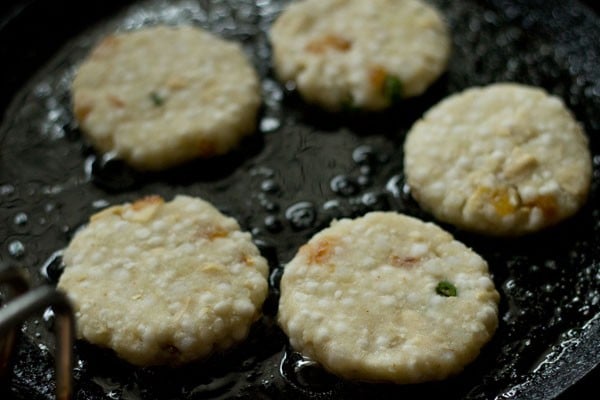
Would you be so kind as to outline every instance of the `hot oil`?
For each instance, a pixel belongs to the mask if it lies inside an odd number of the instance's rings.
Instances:
[[[404,102],[390,111],[374,115],[355,112],[331,115],[304,104],[291,86],[278,84],[271,67],[267,30],[284,5],[272,0],[251,1],[142,1],[70,41],[16,96],[0,129],[3,138],[0,177],[2,259],[30,271],[34,284],[56,283],[62,270],[61,251],[92,214],[105,207],[154,193],[169,199],[179,193],[201,196],[238,220],[251,234],[270,266],[270,294],[263,308],[264,316],[254,327],[246,341],[228,352],[178,369],[132,367],[109,352],[81,342],[76,345],[75,382],[79,399],[218,399],[231,398],[342,399],[442,396],[455,399],[512,398],[538,382],[550,385],[566,355],[577,351],[576,345],[594,326],[592,319],[600,311],[599,258],[600,215],[594,206],[599,203],[600,154],[597,137],[600,121],[593,111],[600,108],[597,63],[599,54],[588,51],[590,38],[580,9],[572,8],[559,19],[548,18],[546,11],[509,1],[498,1],[485,5],[475,1],[436,1],[453,30],[454,49],[448,72],[422,97]],[[563,97],[589,131],[594,159],[594,181],[588,206],[572,219],[548,231],[521,239],[501,240],[480,237],[443,226],[487,259],[502,298],[499,330],[477,360],[460,375],[443,382],[406,386],[349,382],[334,377],[290,348],[276,321],[279,285],[284,266],[307,239],[335,219],[358,216],[372,210],[395,210],[427,220],[433,220],[416,205],[404,180],[402,144],[409,127],[424,111],[445,96],[470,86],[505,80],[514,80],[544,87]],[[110,155],[98,156],[80,134],[70,112],[69,85],[77,65],[101,36],[118,29],[133,29],[160,22],[197,24],[227,38],[240,41],[261,76],[264,99],[256,135],[246,139],[239,150],[213,160],[200,160],[160,173],[138,173]],[[27,398],[48,398],[52,392],[51,311],[25,324],[25,337],[14,368],[14,391]]]

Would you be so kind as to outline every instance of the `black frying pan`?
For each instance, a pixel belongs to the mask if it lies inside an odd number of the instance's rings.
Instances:
[[[99,208],[155,193],[169,198],[176,193],[196,194],[212,202],[250,231],[271,265],[271,294],[264,307],[264,317],[256,324],[247,341],[227,353],[175,370],[164,368],[133,368],[109,352],[84,343],[76,343],[76,399],[222,399],[226,398],[281,399],[443,398],[448,399],[549,399],[579,394],[575,383],[600,363],[600,142],[600,19],[587,7],[575,1],[469,1],[434,0],[452,25],[454,49],[448,72],[422,97],[406,101],[387,113],[330,115],[304,104],[294,92],[285,89],[274,80],[266,31],[281,9],[280,1],[219,1],[139,2],[132,5],[115,0],[99,2],[25,0],[0,4],[4,16],[0,23],[0,106],[5,112],[0,131],[0,260],[29,270],[33,284],[55,283],[61,271],[60,253],[77,229]],[[402,143],[409,126],[428,108],[447,95],[470,86],[508,80],[541,86],[563,98],[588,131],[594,162],[594,178],[589,202],[578,215],[556,227],[521,239],[500,240],[482,237],[443,226],[487,259],[502,297],[500,326],[492,341],[463,373],[447,381],[407,386],[368,384],[341,380],[302,360],[290,347],[275,323],[279,280],[284,265],[304,241],[335,218],[360,215],[371,210],[397,210],[427,220],[433,219],[417,207],[404,187]],[[140,174],[118,161],[98,157],[80,134],[70,112],[68,88],[73,69],[99,37],[111,31],[159,22],[195,23],[243,43],[263,79],[264,101],[258,134],[247,139],[239,151],[211,160],[194,162],[162,173]],[[1,398],[45,399],[53,397],[51,314],[26,322],[11,374],[0,393]]]

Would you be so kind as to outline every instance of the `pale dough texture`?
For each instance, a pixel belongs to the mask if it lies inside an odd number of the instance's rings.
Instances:
[[[72,88],[74,114],[84,134],[100,152],[112,152],[138,169],[155,170],[167,168],[198,157],[207,157],[224,154],[237,146],[242,137],[255,131],[257,112],[261,102],[259,81],[255,71],[238,44],[221,39],[199,28],[187,26],[175,27],[157,26],[136,31],[111,35],[102,40],[78,69]]]
[[[66,267],[57,286],[65,291],[74,304],[78,336],[97,345],[113,349],[119,356],[133,364],[142,366],[163,364],[178,365],[207,356],[215,350],[225,349],[245,338],[252,323],[259,318],[268,287],[267,280],[268,266],[253,243],[250,234],[242,232],[234,219],[224,216],[210,204],[198,198],[179,196],[167,203],[157,195],[106,209],[92,216],[88,225],[77,233],[65,251],[63,258]]]
[[[471,89],[451,96],[432,108],[411,129],[406,138],[404,168],[412,194],[422,207],[441,221],[450,223],[464,229],[492,235],[513,236],[533,232],[554,224],[576,213],[586,201],[591,181],[592,164],[587,138],[581,126],[559,98],[548,94],[542,89],[512,83],[500,83]]]
[[[445,71],[451,48],[449,31],[440,13],[425,2],[418,0],[306,0],[291,3],[275,22],[270,34],[276,71],[281,81],[294,81],[300,94],[309,102],[317,104],[328,110],[335,111],[348,107],[370,110],[380,110],[390,106],[395,100],[420,95]]]
[[[319,363],[329,371],[347,379],[401,383],[413,383],[442,379],[459,372],[478,355],[482,346],[490,340],[498,324],[498,306],[499,296],[489,275],[487,263],[478,255],[436,225],[392,212],[373,212],[354,220],[342,219],[315,235],[285,267],[282,279],[278,320],[294,348]]]

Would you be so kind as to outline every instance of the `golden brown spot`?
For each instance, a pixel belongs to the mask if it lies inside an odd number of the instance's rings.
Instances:
[[[203,226],[198,230],[197,235],[200,237],[211,241],[220,238],[228,237],[229,231],[224,228],[220,226]]]
[[[201,271],[210,274],[220,275],[226,272],[223,266],[219,264],[211,263],[206,263],[208,264],[204,264],[200,267]]]
[[[93,109],[93,106],[91,102],[87,102],[89,103],[76,103],[74,109],[75,116],[78,121],[85,121],[86,119]]]
[[[123,108],[126,104],[124,100],[115,95],[109,94],[107,97],[108,100],[111,105],[118,108]]]
[[[109,216],[114,215],[121,216],[124,210],[124,207],[119,205],[120,206],[113,206],[105,209],[97,213],[93,214],[90,218],[91,222],[102,219]]]
[[[387,71],[383,67],[376,65],[369,69],[369,81],[372,87],[377,91],[382,91],[386,79],[388,75]]]
[[[209,140],[205,139],[200,139],[197,143],[196,145],[198,150],[201,155],[205,157],[209,157],[214,156],[218,154],[217,149],[214,143]]]
[[[255,266],[254,257],[244,254],[242,257],[242,262],[247,265],[250,266]]]
[[[406,268],[414,266],[420,259],[417,257],[408,257],[400,256],[392,254],[389,258],[389,261],[392,266]]]
[[[158,195],[151,195],[142,198],[134,202],[131,206],[133,210],[138,211],[150,206],[154,206],[163,204],[164,202],[163,198]]]
[[[109,35],[102,40],[96,47],[92,52],[91,57],[96,58],[102,58],[107,56],[114,52],[120,43],[120,39],[113,35]]]
[[[301,251],[306,254],[306,256],[310,264],[323,264],[327,262],[333,254],[333,250],[335,246],[335,241],[329,238],[325,238],[315,242],[304,245],[300,250]]]
[[[511,202],[511,198],[509,192],[506,188],[499,188],[479,187],[476,192],[475,195],[480,198],[482,203],[488,203],[492,205],[497,213],[501,216],[506,216],[512,214],[516,211],[516,206]]]
[[[169,89],[176,90],[185,88],[187,86],[187,82],[185,78],[177,75],[172,75],[174,76],[169,77],[166,82],[166,85]]]
[[[352,46],[352,42],[338,35],[334,34],[328,34],[324,36],[313,40],[308,43],[305,48],[308,52],[320,54],[325,52],[330,49],[336,51],[345,52],[349,50]]]
[[[223,228],[219,227],[216,227],[215,229],[210,232],[209,237],[210,240],[214,240],[214,239],[227,237],[229,232]]]
[[[129,221],[138,222],[146,222],[152,219],[156,214],[164,201],[160,196],[154,195],[142,198],[132,203],[130,207],[121,207],[113,213],[118,215]]]
[[[504,173],[506,177],[510,178],[515,177],[521,174],[527,173],[531,173],[531,170],[535,168],[539,163],[537,159],[531,154],[520,151],[515,151],[509,162],[504,165]]]
[[[555,219],[558,215],[558,207],[557,202],[555,197],[550,195],[541,195],[526,203],[526,205],[532,207],[536,207],[540,209],[546,218],[551,219]]]

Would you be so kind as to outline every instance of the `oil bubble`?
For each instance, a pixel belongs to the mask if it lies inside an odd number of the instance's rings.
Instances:
[[[16,258],[21,258],[24,256],[25,252],[25,247],[23,243],[17,240],[13,240],[15,241],[10,242],[8,246],[8,250],[10,255]]]
[[[289,222],[294,230],[301,230],[306,229],[312,227],[316,219],[317,213],[313,203],[305,201],[303,201],[294,204],[286,209],[285,213],[285,217]]]
[[[352,178],[345,175],[336,175],[330,182],[330,187],[334,193],[343,196],[352,196],[358,192],[358,183]]]
[[[26,213],[22,212],[16,214],[13,220],[16,226],[17,225],[25,225],[28,221],[28,216]]]

